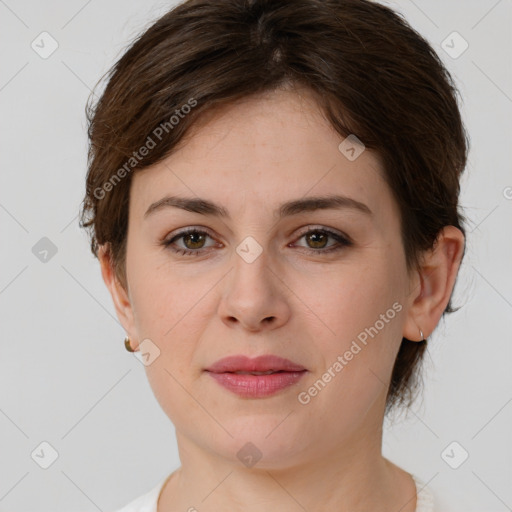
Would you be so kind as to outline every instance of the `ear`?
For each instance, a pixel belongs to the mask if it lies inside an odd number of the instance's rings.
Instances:
[[[453,226],[445,226],[440,232],[432,249],[424,254],[421,269],[414,272],[414,276],[410,282],[408,310],[404,326],[403,337],[413,341],[421,341],[420,328],[425,339],[430,335],[437,325],[449,301],[456,279],[464,251],[464,235],[459,229]]]
[[[133,313],[128,290],[126,290],[115,274],[113,263],[111,257],[110,245],[107,243],[99,247],[98,252],[98,258],[100,263],[102,276],[105,283],[110,292],[113,300],[117,315],[127,334],[130,339],[133,350],[137,350],[138,346],[138,338],[136,332]]]

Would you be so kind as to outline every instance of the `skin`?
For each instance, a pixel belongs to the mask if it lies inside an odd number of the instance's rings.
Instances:
[[[161,353],[145,370],[158,402],[175,426],[182,466],[169,477],[159,498],[158,511],[261,511],[262,506],[271,505],[274,510],[415,512],[416,488],[410,475],[381,456],[381,446],[385,401],[393,364],[403,336],[414,342],[433,332],[450,298],[462,255],[464,235],[452,225],[444,227],[435,250],[425,253],[424,268],[408,273],[400,237],[399,210],[385,182],[379,156],[367,149],[353,162],[337,149],[343,138],[326,122],[309,91],[296,89],[263,94],[222,108],[196,125],[180,148],[164,161],[134,174],[131,186],[126,268],[127,289],[115,278],[105,245],[99,254],[103,279],[111,292],[117,314],[135,349],[148,337]],[[303,365],[309,372],[298,383],[268,398],[243,399],[222,387],[203,370],[222,357],[237,354],[276,354]],[[296,396],[317,381],[364,329],[374,325],[397,302],[403,307],[306,406]],[[281,219],[272,213],[286,200],[340,193],[365,203],[373,212],[372,216],[352,210],[316,210]],[[209,199],[227,209],[232,219],[222,219],[169,207],[143,218],[148,206],[168,194]],[[173,246],[204,252],[199,256],[179,255],[159,244],[189,225],[209,232],[204,241],[182,237]],[[327,255],[321,252],[339,243],[334,239],[303,236],[310,229],[329,229],[349,236],[353,243]],[[255,238],[263,252],[250,264],[235,251],[246,236]],[[255,466],[245,467],[236,454],[247,442],[253,443],[263,455]]]

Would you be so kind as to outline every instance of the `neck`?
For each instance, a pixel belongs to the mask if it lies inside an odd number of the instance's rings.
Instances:
[[[315,453],[301,454],[302,461],[298,458],[293,461],[263,465],[258,463],[250,468],[244,466],[237,460],[227,459],[200,447],[177,430],[176,432],[182,465],[166,483],[159,499],[158,512],[189,511],[193,512],[202,510],[214,512],[228,510],[235,512],[259,512],[263,506],[271,505],[273,509],[294,512],[335,510],[341,512],[377,511],[382,512],[414,512],[416,508],[416,488],[411,476],[383,457],[381,453],[381,428],[373,431],[358,435],[326,451],[319,450]]]

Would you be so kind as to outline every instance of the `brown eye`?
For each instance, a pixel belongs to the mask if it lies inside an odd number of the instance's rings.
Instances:
[[[298,240],[305,239],[307,247],[299,245],[299,247],[303,247],[307,252],[317,254],[325,254],[341,250],[354,244],[349,238],[330,230],[316,228],[303,233]],[[200,255],[207,251],[208,246],[205,245],[207,238],[213,238],[205,231],[193,228],[177,234],[169,240],[162,242],[162,245],[176,253],[184,255]],[[331,237],[336,243],[328,245],[328,242]],[[181,241],[182,246],[176,244]],[[212,247],[216,244],[212,244],[208,247]]]
[[[207,232],[197,229],[189,229],[182,232],[173,237],[169,240],[162,242],[162,245],[177,253],[185,255],[199,255],[204,251],[206,238],[212,238]],[[184,246],[176,246],[176,241],[181,241]]]
[[[312,253],[324,254],[340,250],[346,247],[352,246],[353,242],[349,238],[342,235],[326,229],[321,229],[317,228],[303,233],[299,239],[305,238],[307,244],[306,251]],[[337,242],[328,246],[328,241],[330,237]]]
[[[314,248],[321,249],[325,247],[328,241],[329,236],[322,232],[317,231],[313,231],[305,235],[306,240],[310,243],[310,246]]]
[[[182,236],[183,242],[185,246],[189,249],[200,249],[204,243],[205,238],[204,234],[197,232],[192,232]]]

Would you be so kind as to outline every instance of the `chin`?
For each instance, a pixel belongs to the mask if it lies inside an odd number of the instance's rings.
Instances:
[[[301,426],[296,423],[296,418],[294,414],[287,415],[280,412],[279,414],[249,415],[234,418],[230,421],[221,422],[227,430],[233,437],[227,435],[216,436],[215,447],[210,444],[209,449],[216,452],[220,456],[248,469],[261,470],[282,469],[297,464],[301,462],[307,436]],[[209,437],[205,442],[211,443],[213,438]]]

